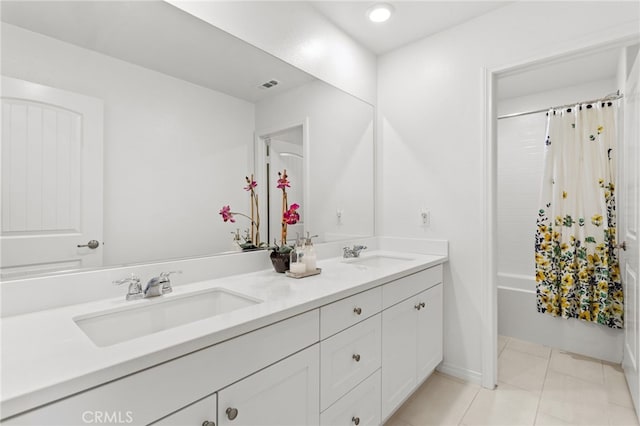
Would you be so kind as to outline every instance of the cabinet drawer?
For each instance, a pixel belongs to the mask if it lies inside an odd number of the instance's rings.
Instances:
[[[342,398],[322,413],[320,417],[320,422],[322,426],[354,426],[357,420],[359,426],[372,425],[376,426],[381,424],[381,413],[380,409],[381,401],[381,373],[379,369]]]
[[[380,286],[372,289],[321,307],[320,312],[320,321],[321,327],[320,334],[320,338],[324,339],[336,333],[368,318],[380,312],[382,303],[382,291]]]
[[[438,265],[431,268],[416,273],[389,283],[382,286],[382,292],[383,310],[435,285],[442,282],[442,265]]]
[[[378,314],[326,340],[321,342],[321,409],[325,409],[379,368],[381,364],[381,314]]]
[[[217,407],[217,395],[213,394],[178,411],[154,423],[153,426],[178,426],[193,425],[198,426],[207,424],[206,422],[216,423]]]

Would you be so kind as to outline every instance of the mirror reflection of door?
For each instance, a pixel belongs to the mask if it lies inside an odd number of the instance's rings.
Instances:
[[[2,188],[1,255],[0,270],[3,277],[19,276],[25,274],[57,271],[102,265],[103,251],[102,246],[103,218],[102,205],[103,183],[102,168],[103,102],[98,99],[26,81],[2,76]]]
[[[293,244],[297,235],[304,236],[304,207],[303,200],[304,190],[303,125],[293,127],[277,131],[261,137],[266,145],[266,167],[268,182],[268,235],[270,244],[275,239],[280,244],[282,213],[282,191],[277,188],[278,172],[286,171],[291,186],[287,189],[287,199],[289,205],[296,203],[300,205],[298,211],[301,219],[296,225],[288,225],[287,232],[287,239],[289,244]]]

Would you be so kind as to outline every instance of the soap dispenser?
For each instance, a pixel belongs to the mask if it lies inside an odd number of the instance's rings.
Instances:
[[[312,242],[312,238],[318,237],[318,235],[310,236],[308,231],[307,233],[307,237],[305,241],[303,263],[304,261],[306,272],[312,272],[317,269],[316,264],[317,259],[315,249]]]
[[[289,268],[290,272],[298,274],[303,274],[306,270],[306,266],[304,262],[305,249],[304,238],[300,239],[298,236],[296,239],[296,244],[290,255],[290,263]]]

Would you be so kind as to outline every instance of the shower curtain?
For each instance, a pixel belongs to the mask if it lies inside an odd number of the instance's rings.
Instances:
[[[545,154],[545,164],[535,238],[535,253],[537,308],[539,312],[567,318],[577,318],[615,328],[623,328],[623,295],[616,246],[615,160],[616,152],[616,103],[607,102],[552,110],[548,112]]]

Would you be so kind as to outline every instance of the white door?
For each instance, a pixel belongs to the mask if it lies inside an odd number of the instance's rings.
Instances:
[[[639,366],[640,310],[639,302],[640,266],[639,238],[640,218],[640,174],[638,170],[640,158],[640,62],[637,54],[626,82],[624,96],[624,133],[622,151],[620,158],[622,168],[619,187],[621,191],[620,210],[620,234],[618,240],[626,242],[626,251],[620,250],[621,270],[625,295],[625,321],[623,366],[636,411],[640,412],[639,388],[640,376]],[[629,62],[635,58],[627,58]]]
[[[102,191],[103,169],[102,160],[103,104],[101,100],[62,90],[3,76],[1,89],[2,107],[2,129],[1,152],[2,157],[1,220],[1,254],[0,269],[3,277],[29,273],[65,270],[102,265]],[[93,239],[100,245],[95,248],[81,247]]]

